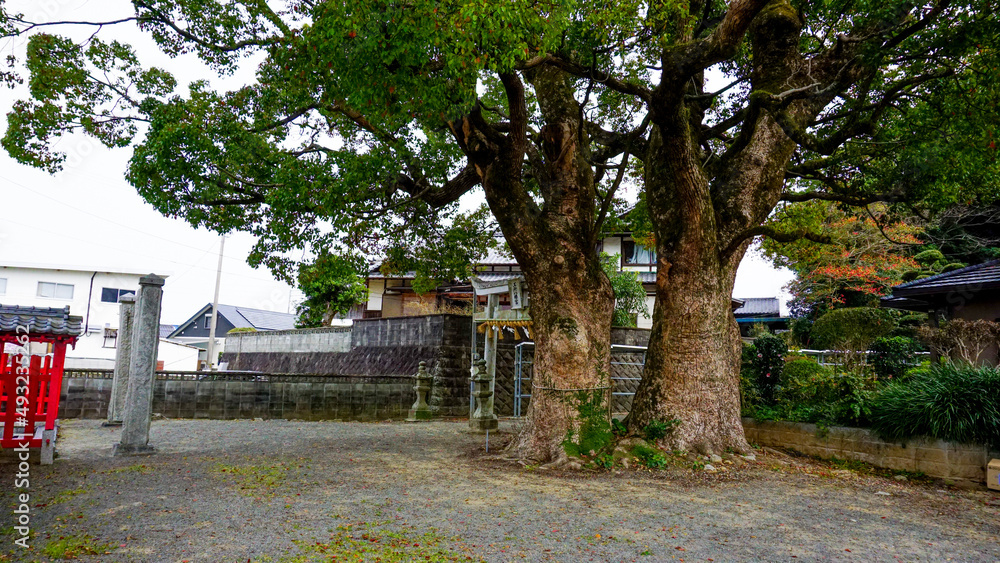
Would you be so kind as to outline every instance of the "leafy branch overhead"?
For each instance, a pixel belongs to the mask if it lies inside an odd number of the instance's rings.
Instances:
[[[529,188],[547,204],[543,191],[541,109],[528,93],[526,122],[518,123],[508,93],[540,66],[563,70],[581,94],[593,165],[609,189],[628,159],[648,159],[649,119],[672,96],[681,95],[694,128],[690,133],[705,174],[719,183],[716,198],[721,215],[745,153],[768,120],[796,143],[786,171],[785,201],[830,200],[854,204],[888,200],[926,208],[996,196],[996,98],[996,26],[979,19],[976,3],[937,2],[915,9],[890,3],[874,9],[839,3],[795,5],[763,1],[678,3],[508,2],[296,2],[277,10],[262,2],[136,1],[135,17],[103,24],[137,23],[170,55],[193,53],[223,76],[251,57],[264,56],[254,83],[225,93],[201,81],[181,91],[167,70],[144,67],[132,47],[95,36],[82,44],[47,32],[55,23],[30,22],[18,14],[5,14],[5,36],[31,32],[26,61],[31,98],[15,103],[3,145],[17,160],[55,172],[66,158],[51,147],[60,135],[80,130],[111,146],[137,145],[127,177],[162,212],[221,230],[251,228],[264,238],[254,260],[314,242],[321,248],[335,245],[329,233],[347,234],[348,243],[375,248],[389,240],[405,240],[417,224],[449,224],[458,199],[481,183],[473,155],[524,125]],[[715,64],[729,76],[724,87],[671,90],[673,83]],[[807,232],[774,231],[750,224],[741,226],[722,243],[726,249],[753,235],[813,236]],[[758,77],[754,60],[775,67]],[[794,43],[786,48],[775,46],[783,33]]]

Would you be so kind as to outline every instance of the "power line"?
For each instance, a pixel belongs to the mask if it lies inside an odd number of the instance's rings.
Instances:
[[[114,225],[134,231],[147,236],[190,249],[201,252],[205,249],[183,243],[124,224],[66,203],[60,200],[10,179],[4,176],[0,175],[1,179],[27,190],[39,196],[43,197],[79,213],[82,213]],[[233,257],[225,257],[226,259],[235,260],[243,264],[243,261]]]

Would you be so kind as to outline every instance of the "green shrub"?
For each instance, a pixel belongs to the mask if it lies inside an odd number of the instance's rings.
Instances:
[[[915,354],[919,349],[919,344],[911,338],[897,336],[895,337],[885,337],[875,340],[870,348],[869,363],[872,367],[877,377],[889,379],[898,378],[904,375],[914,362]]]
[[[228,331],[227,334],[244,333],[248,333],[257,332],[256,328],[250,327],[237,327]]]
[[[784,369],[782,383],[778,388],[773,405],[761,404],[745,410],[744,414],[762,420],[781,420],[829,425],[864,425],[868,420],[871,402],[877,384],[873,379],[860,373],[850,372],[839,374],[809,358],[797,358],[787,363]]]
[[[652,420],[644,427],[643,432],[645,440],[649,442],[655,442],[663,438],[681,422],[677,419],[667,420],[668,421],[658,420]]]
[[[822,347],[861,351],[866,350],[877,339],[887,335],[895,329],[897,324],[896,316],[890,310],[868,307],[857,307],[853,308],[837,309],[825,314],[814,323],[811,332],[812,341]]]
[[[756,371],[754,370],[752,361],[756,356],[756,350],[753,345],[744,343],[742,351],[740,381],[741,403],[745,414],[760,405],[762,401],[760,390],[757,381]]]
[[[667,463],[667,459],[664,453],[656,449],[639,444],[632,448],[632,454],[641,462],[649,468],[654,469],[665,467]]]
[[[787,352],[787,347],[785,343],[780,337],[770,334],[765,334],[755,338],[750,359],[751,368],[756,377],[756,381],[763,401],[767,403],[773,402],[775,389],[780,382],[784,363],[784,356]]]
[[[982,444],[1000,448],[1000,368],[992,367],[970,368],[947,363],[932,366],[928,369],[914,372],[909,379],[891,384],[875,398],[871,413],[872,430],[887,440],[901,440],[919,436],[925,436],[962,443]]]
[[[607,417],[607,406],[603,392],[595,391],[591,393],[586,391],[579,391],[573,398],[567,398],[567,403],[576,408],[578,424],[576,430],[570,428],[565,439],[562,444],[567,455],[574,456],[589,455],[590,452],[600,452],[611,443],[613,438],[611,425]]]

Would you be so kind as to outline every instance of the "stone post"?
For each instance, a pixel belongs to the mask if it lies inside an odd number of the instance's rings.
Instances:
[[[129,379],[126,395],[126,404],[120,443],[115,446],[114,455],[136,455],[153,453],[156,449],[148,445],[157,354],[162,296],[162,287],[165,281],[163,277],[150,274],[139,279],[140,287],[135,308],[132,347],[130,356]]]
[[[470,421],[470,431],[480,433],[498,429],[498,420],[493,411],[493,391],[490,387],[491,378],[486,368],[486,361],[482,359],[476,362],[472,379],[474,386],[474,397],[476,401],[476,409]]]
[[[431,388],[432,377],[427,371],[425,361],[420,361],[417,375],[416,373],[414,389],[417,394],[417,399],[409,411],[409,415],[407,421],[413,422],[423,420],[428,420],[432,418],[432,412],[426,400],[427,395]]]
[[[490,394],[487,399],[488,403],[488,412],[493,413],[494,409],[495,386],[496,376],[497,351],[500,329],[492,327],[487,330],[486,341],[484,345],[484,353],[486,369],[486,373],[489,378],[488,385]],[[498,294],[488,295],[487,304],[488,318],[496,318],[500,309]]]
[[[128,386],[132,344],[134,311],[136,299],[135,294],[127,294],[120,297],[119,326],[116,341],[116,356],[111,394],[107,415],[107,421],[103,426],[121,426],[125,413],[126,397]]]

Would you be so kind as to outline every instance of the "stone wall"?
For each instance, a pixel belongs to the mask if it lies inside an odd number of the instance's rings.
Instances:
[[[202,376],[216,379],[181,379],[165,374],[159,374],[154,384],[153,412],[168,418],[240,419],[245,418],[323,420],[356,420],[360,421],[404,419],[416,398],[413,377],[361,376],[278,376],[274,375],[236,376],[206,374]],[[59,418],[106,419],[112,384],[111,370],[79,372],[67,370],[63,381]]]
[[[351,348],[351,335],[352,331],[350,327],[329,327],[325,328],[273,331],[264,331],[236,333],[231,333],[226,336],[226,352],[233,354],[269,352],[280,351],[294,353],[327,352],[348,352]]]
[[[802,453],[827,459],[834,458],[860,461],[881,467],[912,472],[921,472],[932,477],[960,481],[985,482],[987,465],[991,457],[987,447],[952,443],[941,440],[915,439],[900,443],[891,443],[880,440],[866,429],[843,427],[831,427],[820,436],[818,426],[811,424],[770,421],[757,421],[744,417],[743,423],[748,441],[765,446],[788,448]]]
[[[291,374],[305,373],[327,375],[413,377],[420,361],[426,361],[429,372],[435,377],[428,404],[440,416],[467,416],[469,405],[468,379],[471,362],[471,317],[444,314],[412,317],[355,320],[352,329],[310,329],[279,332],[274,339],[255,340],[253,351],[228,346],[221,360],[229,362],[228,369]],[[269,333],[246,333],[239,336],[241,342],[246,338]],[[330,348],[325,348],[319,338],[328,338]]]
[[[302,373],[377,376],[414,376],[420,361],[425,361],[434,378],[429,404],[437,414],[447,416],[467,416],[469,409],[469,377],[472,360],[471,352],[472,320],[469,316],[442,314],[421,316],[355,320],[352,329],[337,328],[233,334],[233,345],[228,342],[222,360],[229,362],[229,369],[277,373]],[[511,332],[503,331],[498,346],[495,412],[500,416],[512,416],[514,411],[515,345],[525,340],[515,340]],[[645,347],[649,337],[648,329],[614,328],[612,343]],[[477,353],[482,354],[485,335],[477,335]]]

